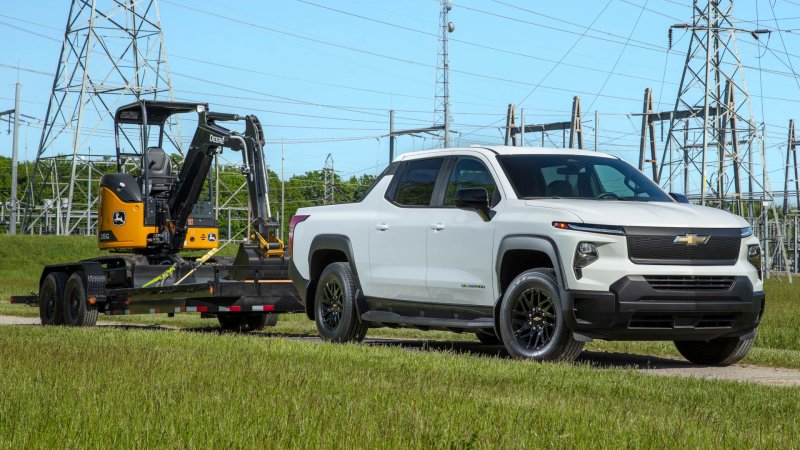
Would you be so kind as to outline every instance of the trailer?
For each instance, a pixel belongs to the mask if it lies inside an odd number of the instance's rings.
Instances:
[[[114,122],[118,171],[100,178],[98,218],[98,247],[111,255],[71,263],[46,265],[39,277],[39,293],[11,297],[11,303],[38,306],[42,325],[94,326],[100,313],[109,315],[199,313],[205,317],[216,317],[223,328],[258,330],[277,322],[276,314],[305,311],[288,274],[288,260],[283,241],[277,238],[278,223],[270,214],[263,128],[256,116],[211,112],[205,103],[173,102],[144,100],[118,108]],[[220,247],[209,174],[212,163],[225,147],[242,153],[242,169],[246,182],[252,231],[240,245],[235,259],[216,257]],[[187,152],[179,163],[164,151],[165,129],[174,114],[197,113],[197,127]],[[180,256],[185,250],[208,250],[205,255],[196,259]],[[244,122],[244,131],[233,131],[221,125],[226,122]],[[200,200],[205,186],[209,189],[209,200]]]

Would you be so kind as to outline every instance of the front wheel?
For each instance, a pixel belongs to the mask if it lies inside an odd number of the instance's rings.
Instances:
[[[679,352],[689,361],[695,364],[706,365],[714,365],[725,366],[733,364],[743,359],[754,343],[755,337],[748,338],[743,340],[737,337],[724,337],[710,340],[711,341],[675,341],[674,343]]]
[[[553,269],[542,268],[525,271],[514,279],[504,294],[500,308],[499,326],[503,343],[511,357],[531,359],[537,361],[573,361],[580,353],[583,347],[583,343],[575,340],[567,327],[560,305],[560,293]]]
[[[337,262],[327,266],[321,274],[315,291],[314,300],[315,323],[321,338],[325,341],[340,343],[347,342],[359,342],[363,340],[368,328],[362,324],[358,315],[356,305],[356,287],[349,263]]]

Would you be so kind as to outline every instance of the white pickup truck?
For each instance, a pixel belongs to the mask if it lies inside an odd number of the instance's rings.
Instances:
[[[689,361],[700,364],[729,365],[741,359],[751,347],[764,309],[760,246],[746,220],[718,209],[690,205],[681,194],[669,194],[625,161],[602,153],[575,150],[509,147],[471,147],[407,153],[391,163],[359,202],[299,209],[292,219],[289,239],[292,256],[290,275],[322,338],[334,342],[361,341],[370,327],[409,327],[475,333],[483,344],[503,344],[511,356],[539,360],[574,360],[586,342],[593,340],[671,340]]]

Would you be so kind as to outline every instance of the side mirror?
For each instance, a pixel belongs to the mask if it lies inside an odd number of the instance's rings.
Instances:
[[[490,215],[488,191],[482,187],[476,187],[472,188],[458,189],[456,196],[456,208],[475,209],[481,216],[486,221],[490,220]]]
[[[683,194],[670,192],[669,194],[676,202],[681,203],[687,204],[690,203],[687,196]]]

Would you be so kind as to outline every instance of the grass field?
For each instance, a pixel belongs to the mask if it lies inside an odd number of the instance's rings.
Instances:
[[[800,440],[800,389],[728,382],[652,376],[620,368],[596,368],[582,362],[576,365],[542,364],[442,351],[412,351],[393,345],[332,345],[299,340],[275,339],[264,334],[242,335],[212,332],[217,323],[194,315],[109,317],[115,321],[196,329],[198,333],[139,329],[2,326],[0,335],[0,448],[47,447],[369,447],[633,447],[794,447]],[[42,264],[94,256],[95,240],[90,238],[0,237],[0,315],[39,315],[36,308],[7,304],[9,294],[34,291]],[[767,285],[768,307],[756,344],[745,362],[800,368],[800,284],[790,285],[772,280]],[[677,355],[670,343],[621,343],[593,342],[586,349],[657,355]],[[443,340],[475,340],[468,334],[378,329],[368,335]],[[301,314],[284,316],[270,334],[315,335],[314,325]]]
[[[433,352],[412,352],[397,348],[360,345],[335,345],[248,336],[91,328],[3,327],[0,336],[0,448],[212,447],[387,448],[467,447],[523,448],[588,446],[597,448],[673,446],[750,448],[755,447],[789,448],[800,442],[800,390],[746,384],[648,376],[624,370],[602,370],[585,366],[545,364]]]

